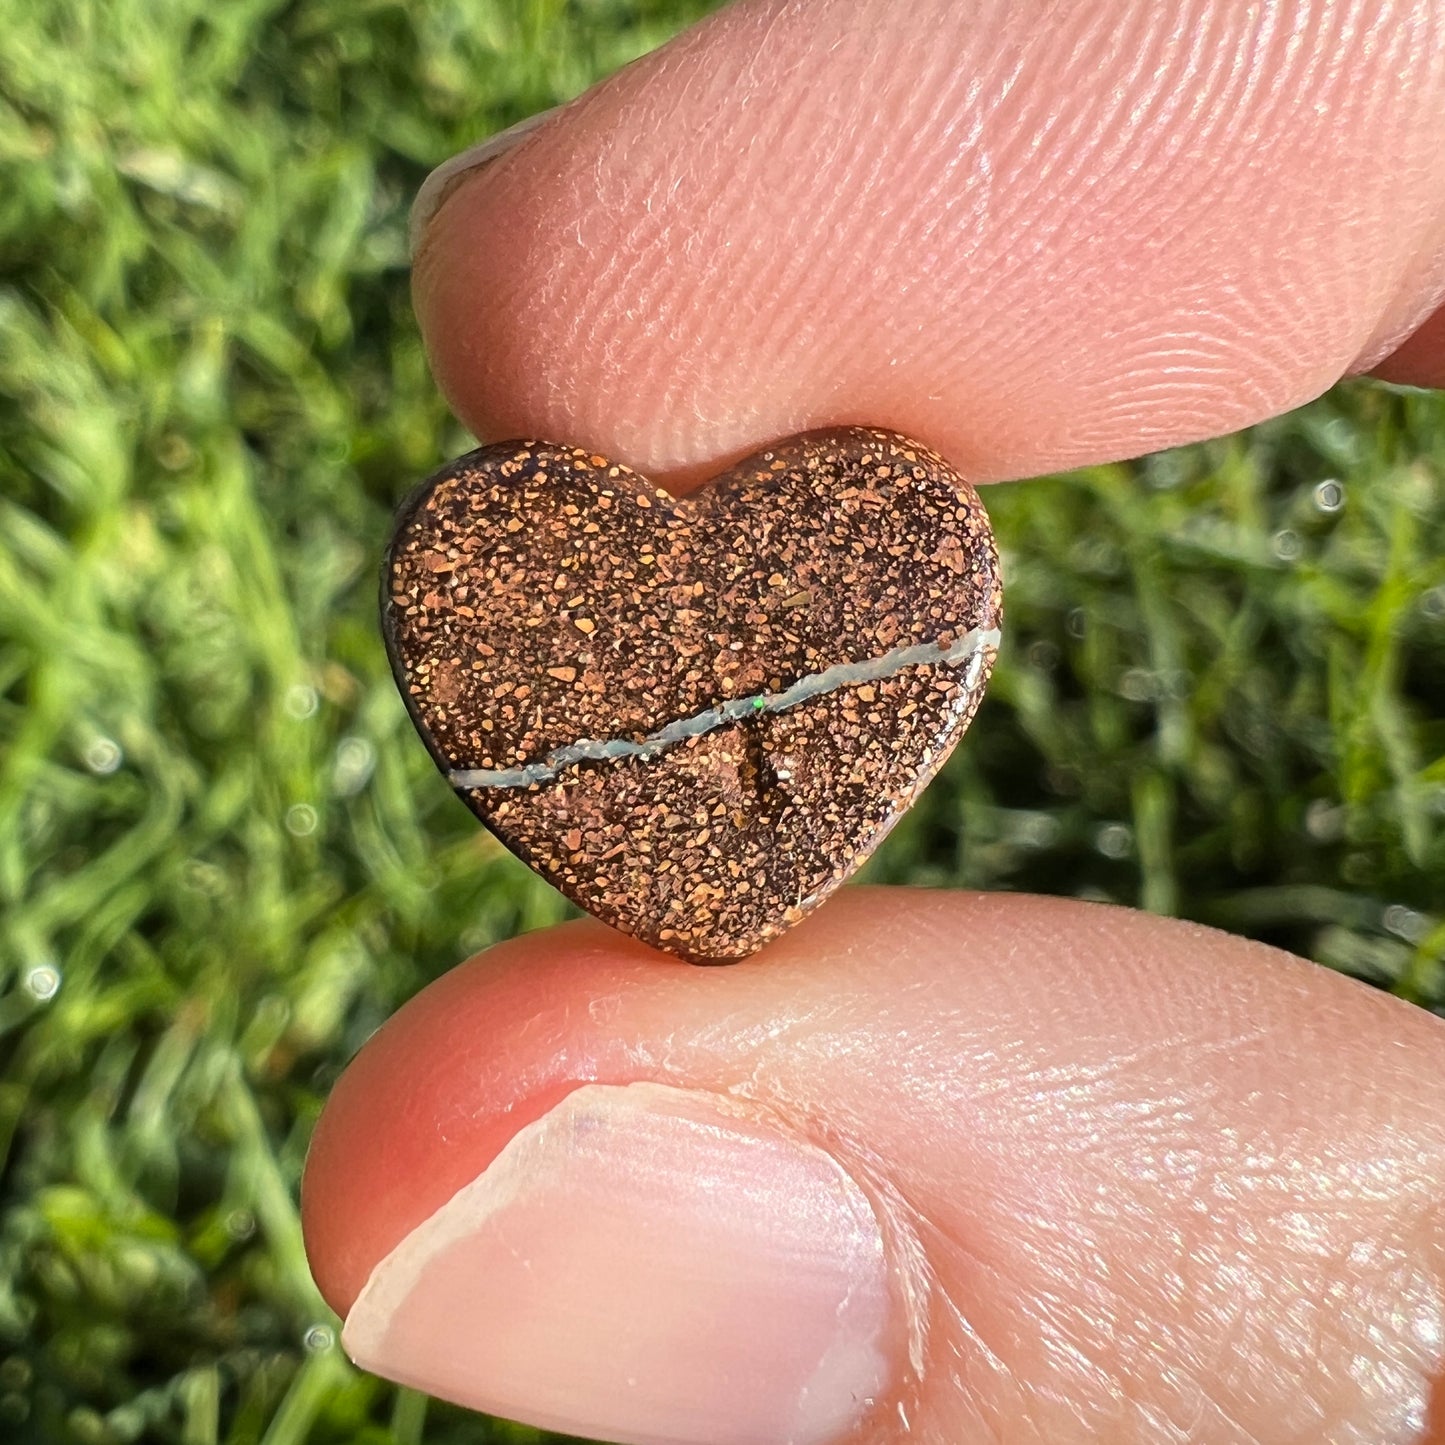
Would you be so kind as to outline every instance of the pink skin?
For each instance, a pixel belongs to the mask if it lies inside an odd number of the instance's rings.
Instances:
[[[1445,149],[1439,142],[1445,87],[1441,7],[1418,0],[1176,0],[1062,0],[1041,10],[1037,0],[812,0],[812,4],[736,4],[606,81],[455,192],[436,216],[416,264],[416,301],[438,378],[458,414],[482,436],[565,436],[663,479],[695,478],[771,439],[812,426],[856,421],[891,426],[930,442],[976,480],[1008,478],[1128,456],[1231,430],[1309,400],[1346,373],[1376,365],[1435,309],[1445,285]],[[1438,379],[1439,345],[1396,364],[1396,379]]]
[[[689,485],[766,440],[811,426],[862,421],[912,432],[981,480],[1021,476],[1216,435],[1305,401],[1351,370],[1427,385],[1444,380],[1445,215],[1445,9],[1421,0],[1058,0],[824,0],[787,4],[749,0],[616,75],[446,195],[417,254],[416,303],[439,380],[460,416],[484,436],[543,435],[588,445],[675,485]],[[1445,1029],[1438,1021],[1283,955],[1165,920],[1041,899],[849,890],[757,961],[728,970],[691,970],[588,924],[516,940],[426,989],[368,1045],[336,1090],[316,1135],[303,1197],[309,1254],[326,1298],[346,1314],[380,1262],[581,1084],[659,1083],[718,1101],[836,1160],[872,1203],[900,1289],[879,1344],[891,1364],[882,1398],[834,1438],[862,1441],[1445,1445],[1445,1361],[1436,1318],[1445,1283]],[[511,1381],[463,1380],[446,1394],[577,1428],[623,1418],[580,1386],[571,1417],[540,1400],[556,1336],[589,1343],[551,1295],[533,1336],[515,1306],[449,1322],[456,1331],[517,1330]],[[660,1377],[701,1368],[678,1328],[647,1344]],[[558,1228],[540,1201],[521,1206],[519,1246]],[[642,1422],[634,1438],[683,1438]]]
[[[488,1165],[508,1139],[581,1083],[651,1081],[761,1105],[831,1152],[924,1252],[935,1290],[893,1314],[888,1352],[904,1357],[910,1329],[927,1337],[925,1358],[897,1371],[891,1388],[920,1440],[1151,1443],[1168,1438],[1158,1420],[1199,1419],[1199,1442],[1405,1441],[1422,1437],[1401,1420],[1440,1369],[1440,1342],[1425,1329],[1445,1290],[1445,1112],[1428,1082],[1445,1076],[1445,1028],[1422,1012],[1272,950],[1177,922],[1060,900],[852,888],[756,961],[720,971],[685,967],[590,923],[520,938],[458,969],[416,997],[372,1040],[337,1087],[315,1138],[304,1199],[308,1245],[321,1288],[343,1314],[378,1261]],[[886,1408],[851,1439],[902,1440],[897,1414]],[[662,1345],[655,1366],[663,1375],[688,1367]]]

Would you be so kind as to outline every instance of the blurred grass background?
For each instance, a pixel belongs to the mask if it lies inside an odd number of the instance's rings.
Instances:
[[[0,44],[0,1441],[409,1445],[539,1439],[385,1387],[348,1367],[304,1264],[294,1199],[308,1133],[342,1064],[392,1008],[470,950],[562,916],[560,900],[484,837],[436,775],[394,695],[377,634],[375,570],[392,505],[427,470],[469,444],[433,393],[408,307],[404,224],[410,195],[431,165],[492,130],[571,95],[706,9],[700,0],[88,0],[7,0]],[[1246,436],[988,495],[1008,562],[1006,653],[971,739],[868,870],[877,879],[1079,894],[1199,919],[1273,941],[1440,1010],[1445,987],[1445,399],[1357,383]]]

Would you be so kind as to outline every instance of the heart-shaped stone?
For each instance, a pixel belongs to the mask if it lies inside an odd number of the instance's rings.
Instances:
[[[677,500],[629,470],[583,450],[528,441],[474,450],[431,479],[403,507],[385,564],[384,631],[394,672],[415,724],[450,783],[502,842],[576,903],[623,932],[699,963],[745,958],[819,905],[872,852],[952,750],[977,708],[996,653],[1000,615],[999,559],[978,494],[927,448],[887,431],[848,429],[799,435],[740,462],[701,491]]]

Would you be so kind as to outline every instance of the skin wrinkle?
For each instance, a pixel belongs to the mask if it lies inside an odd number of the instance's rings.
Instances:
[[[823,1131],[818,1140],[838,1157],[852,1177],[859,1180],[883,1226],[890,1259],[896,1262],[908,1333],[908,1368],[900,1373],[894,1392],[896,1410],[907,1421],[927,1419],[918,1399],[919,1388],[937,1367],[938,1350],[934,1345],[939,1313],[962,1320],[964,1316],[939,1280],[934,1261],[934,1251],[923,1243],[923,1234],[936,1232],[936,1227],[889,1177],[889,1162],[867,1150],[857,1132],[836,1128]],[[927,1426],[916,1438],[921,1442],[978,1438],[973,1430],[961,1437],[956,1426],[939,1434]],[[866,1438],[880,1442],[891,1439],[891,1412],[878,1419]],[[958,1408],[976,1417],[974,1406],[966,1394],[958,1396]]]
[[[1107,114],[1094,124],[1096,132],[1107,135],[1114,131],[1123,131],[1116,149],[1130,155],[1130,165],[1120,168],[1116,159],[1089,154],[1089,147],[1078,143],[1077,137],[1071,138],[1068,154],[1077,161],[1080,169],[1086,171],[1092,167],[1106,176],[1116,169],[1129,176],[1142,167],[1135,136],[1139,128],[1157,107],[1156,103],[1172,89],[1175,93],[1198,94],[1197,88],[1187,84],[1188,76],[1179,77],[1171,88],[1164,83],[1169,78],[1167,67],[1151,67],[1148,63],[1149,46],[1136,37],[1126,36],[1123,42],[1141,56],[1136,73],[1153,69],[1156,83],[1143,102],[1134,104],[1129,126],[1119,126],[1113,114]],[[1033,189],[1021,188],[1015,193],[1014,211],[1037,212],[1041,209],[1035,203]],[[1093,63],[1097,62],[1087,38],[1075,47],[1075,56],[1081,53]],[[1005,261],[1005,275],[1020,270],[1022,264],[1019,260]],[[1187,15],[1174,27],[1172,35],[1177,37],[1182,26],[1188,26],[1195,17]],[[1045,104],[1043,118],[1046,125],[1051,118],[1051,108]],[[1042,177],[1035,177],[1035,187],[1050,174],[1044,170]],[[1128,86],[1117,87],[1121,95],[1127,92]],[[1156,149],[1165,142],[1155,142],[1150,149]],[[1147,151],[1141,161],[1146,164],[1150,156]],[[1166,50],[1170,36],[1165,36]]]
[[[991,231],[1030,233],[1040,224],[1037,217],[1029,227],[1015,226],[1009,219],[1028,203],[1028,192],[1023,188],[1011,193],[995,186],[995,146],[1005,157],[1012,139],[1029,128],[1022,124],[998,137],[990,135],[988,121],[1011,93],[1042,42],[1056,33],[1051,26],[1037,26],[1016,44],[1011,36],[993,40],[981,80],[966,60],[958,67],[965,96],[957,100],[952,89],[942,86],[935,111],[952,104],[966,118],[971,144],[967,150],[949,149],[949,129],[945,126],[935,141],[927,137],[917,149],[927,158],[915,164],[915,173],[938,175],[916,208],[926,217],[926,233],[939,251],[939,266],[927,268],[908,258],[913,227],[892,227],[893,245],[882,254],[884,275],[925,275],[934,269],[954,279],[952,285],[968,284],[963,278],[982,261],[989,289],[1000,288],[1011,263],[980,253],[981,239]],[[910,370],[927,369],[938,339],[921,328],[913,336],[914,347],[903,356]],[[943,353],[954,366],[972,365],[977,341],[966,329],[958,331],[956,345],[944,344]],[[960,173],[963,177],[954,206],[939,203],[948,183]],[[968,240],[963,247],[949,247],[939,235],[950,224]],[[970,202],[969,215],[953,214],[955,207]],[[975,201],[969,192],[975,182],[980,182],[980,194]],[[855,372],[862,375],[868,361],[861,357]],[[1006,67],[1002,81],[994,77],[1000,65]],[[980,173],[979,160],[988,161],[988,171]],[[884,215],[892,199],[885,189]],[[979,102],[981,96],[988,96],[987,107]],[[1050,124],[1054,118],[1046,112],[1044,120]],[[1006,385],[1000,376],[994,384]],[[1000,309],[1008,304],[1001,296]]]
[[[1366,277],[1381,276],[1375,291],[1377,314],[1371,333],[1360,343],[1350,369],[1379,348],[1381,338],[1400,337],[1415,329],[1436,304],[1444,277],[1439,266],[1422,265],[1432,247],[1418,244],[1414,251],[1400,250],[1390,276],[1384,276],[1369,237],[1363,235],[1356,244],[1352,262],[1343,263],[1344,283],[1363,285]],[[1365,205],[1373,190],[1378,207],[1395,207],[1400,217],[1400,231],[1405,234],[1424,229],[1438,236],[1445,209],[1438,200],[1430,207],[1425,198],[1440,195],[1441,158],[1438,145],[1416,150],[1415,175],[1387,175],[1383,167],[1363,167]],[[1384,38],[1390,59],[1377,62],[1385,72],[1407,73],[1419,67],[1420,56],[1430,56],[1435,86],[1439,86],[1445,55],[1439,42],[1440,22],[1438,5],[1416,4],[1391,6],[1382,22],[1356,21],[1355,30],[1368,23],[1373,44]],[[1377,119],[1388,95],[1384,86],[1353,93],[1365,110],[1355,129],[1363,137],[1388,135],[1387,128]],[[1359,227],[1347,222],[1341,231],[1358,235]],[[1428,94],[1429,86],[1415,92]]]
[[[1317,1331],[1313,1331],[1295,1354],[1300,1358],[1307,1361],[1318,1356],[1322,1349],[1322,1342]],[[1221,1302],[1222,1308],[1225,1312],[1218,1317],[1217,1332],[1221,1325],[1227,1329],[1227,1338],[1231,1333],[1237,1337],[1238,1333],[1237,1327],[1231,1332],[1226,1323],[1231,1317],[1243,1324],[1243,1317],[1235,1313],[1232,1317],[1228,1312],[1235,1308],[1235,1302],[1233,1296],[1226,1296]],[[1308,1430],[1314,1431],[1317,1419],[1321,1418],[1322,1412],[1315,1406],[1308,1402],[1301,1402],[1308,1406],[1309,1411]],[[1254,1350],[1254,1341],[1234,1339],[1235,1350],[1246,1355]],[[1228,1274],[1218,1261],[1212,1270],[1213,1274]],[[1195,1254],[1198,1259],[1205,1259],[1205,1252],[1196,1250]],[[1203,1295],[1196,1295],[1195,1298],[1208,1298],[1208,1292]]]
[[[1209,362],[1205,371],[1221,392],[1216,405],[1230,405],[1223,388],[1229,376],[1232,323],[1224,303],[1239,301],[1236,289],[1226,287],[1222,297],[1215,287],[1193,293],[1184,306],[1185,312],[1196,319],[1193,324],[1154,335],[1137,323],[1110,336],[1119,378],[1132,375],[1151,379],[1156,368],[1169,371],[1164,356],[1190,352]],[[1131,407],[1137,407],[1139,398],[1165,393],[1177,385],[1172,376],[1158,381],[1143,379],[1101,402],[1100,414],[1119,426]],[[1261,400],[1273,386],[1293,384],[1278,367],[1272,375],[1246,379],[1245,384]],[[1268,365],[1273,358],[1260,357],[1261,365]]]
[[[1348,308],[1367,318],[1365,334],[1353,338],[1345,364],[1369,345],[1369,337],[1387,323],[1386,317],[1412,263],[1412,254],[1400,249],[1388,266],[1380,266],[1372,240],[1353,213],[1340,216],[1337,270]],[[1402,230],[1416,230],[1420,224],[1417,205],[1412,198],[1395,197],[1396,178],[1383,182],[1380,170],[1364,170],[1361,185],[1365,205],[1373,192],[1377,208],[1383,201],[1399,206]],[[1361,138],[1388,134],[1389,127],[1381,123],[1384,99],[1382,88],[1349,89],[1349,103],[1355,108],[1354,133]],[[1371,33],[1384,39],[1387,54],[1394,57],[1395,64],[1408,63],[1409,50],[1402,53],[1399,42],[1414,29],[1409,16],[1400,15],[1397,6],[1390,6]],[[1340,43],[1357,53],[1358,17],[1348,14],[1341,26]],[[1336,73],[1335,84],[1342,90],[1346,85]],[[1417,213],[1413,225],[1408,212],[1413,209]],[[1381,188],[1388,186],[1388,200]]]
[[[840,214],[833,222],[846,229],[855,250],[881,256],[883,276],[907,276],[909,266],[888,264],[894,252],[911,243],[918,226],[909,223],[913,214],[931,215],[957,170],[970,161],[968,182],[980,178],[975,149],[948,148],[950,114],[957,113],[976,143],[982,131],[982,117],[969,111],[983,83],[965,58],[960,62],[943,47],[934,47],[925,55],[924,64],[899,113],[890,118],[888,142],[883,147],[872,144],[871,127],[855,110],[840,128],[851,135],[851,158],[836,196]],[[911,173],[935,177],[913,201],[906,218],[898,217],[893,183],[897,175]],[[870,56],[869,68],[876,73],[888,63],[868,37],[862,42]],[[954,264],[967,253],[966,243],[954,256]],[[877,76],[878,89],[886,88],[886,75]],[[969,209],[976,215],[983,200],[978,198]],[[875,89],[872,78],[864,81],[865,90]],[[850,204],[856,194],[862,203]]]
[[[914,1398],[929,1369],[931,1315],[940,1286],[928,1254],[918,1237],[916,1213],[888,1177],[887,1164],[846,1137],[823,1130],[816,1140],[829,1149],[865,1193],[884,1234],[886,1256],[892,1267],[897,1303],[903,1321],[901,1358],[895,1361],[894,1385],[890,1392],[901,1403]]]
[[[1046,1291],[1034,1288],[1032,1276],[1012,1276],[996,1261],[969,1249],[960,1240],[934,1225],[928,1234],[930,1256],[946,1260],[952,1277],[982,1276],[988,1287],[974,1289],[975,1298],[1017,1298],[1029,1302],[1020,1313],[967,1311],[951,1292],[940,1292],[946,1323],[953,1333],[952,1350],[962,1384],[961,1399],[986,1401],[990,1428],[998,1438],[1010,1441],[1061,1438],[1051,1435],[1051,1417],[1076,1434],[1082,1424],[1086,1438],[1118,1438],[1101,1428],[1097,1393],[1081,1389],[1062,1410],[1051,1397],[1059,1387],[1057,1366],[1062,1360],[1079,1356],[1060,1337]],[[1052,1358],[1055,1368],[1045,1396],[1017,1366],[1018,1342],[1023,1334],[1033,1339],[1039,1352]],[[944,1421],[935,1438],[945,1441],[950,1433]],[[1105,1380],[1102,1396],[1106,1401],[1113,1392]]]
[[[662,412],[672,433],[669,449],[684,448],[693,421],[707,425],[710,416],[725,417],[725,409],[707,400],[718,391],[715,374],[717,356],[723,352],[728,328],[733,324],[737,298],[719,294],[707,308],[689,308],[685,300],[690,279],[679,267],[654,267],[654,274],[666,287],[665,297],[684,296],[683,304],[671,306],[675,315],[690,316],[691,328],[671,330],[663,337],[664,353],[673,359]],[[709,122],[695,128],[685,157],[670,156],[674,181],[662,187],[657,209],[688,214],[684,196],[692,192],[698,198],[692,209],[706,208],[712,189],[707,176],[722,166],[724,153],[737,151],[732,133]],[[716,74],[702,67],[687,93],[692,112],[700,116],[727,115],[729,90],[747,94],[749,61],[739,76]],[[747,175],[758,153],[777,143],[776,114],[763,115],[763,128],[748,133],[741,154],[732,156],[732,165]],[[666,235],[667,249],[705,265],[708,246],[690,226],[679,234],[674,226]],[[622,379],[634,367],[647,368],[658,363],[644,341],[615,374]],[[688,341],[696,337],[689,353],[697,358],[694,366],[679,365],[679,353],[689,354]],[[606,203],[626,204],[625,185],[622,194]],[[599,325],[610,326],[612,317],[604,313]],[[665,164],[659,174],[659,185],[669,172]],[[626,408],[629,398],[614,397]]]
[[[1258,148],[1235,148],[1212,136],[1211,131],[1240,124],[1240,117],[1248,112],[1231,103],[1231,98],[1200,89],[1184,90],[1185,97],[1206,97],[1196,103],[1190,125],[1179,127],[1180,133],[1194,137],[1197,126],[1201,145],[1209,147],[1215,155],[1240,156],[1239,161],[1196,168],[1201,181],[1195,188],[1183,186],[1164,196],[1175,201],[1177,210],[1208,216],[1220,200],[1220,193],[1238,184],[1238,178],[1248,179],[1248,166]],[[1258,91],[1257,78],[1268,73],[1271,77],[1270,95],[1288,95],[1292,88],[1287,69],[1255,51],[1259,57],[1253,66],[1233,66],[1232,74],[1243,78],[1247,89]],[[1210,335],[1194,302],[1187,301],[1180,305],[1181,335]],[[1225,383],[1231,347],[1237,351],[1238,340],[1229,334],[1238,327],[1217,327],[1221,355],[1220,380]],[[1228,21],[1216,21],[1211,41],[1220,52],[1252,53],[1242,37],[1217,35],[1218,25]],[[1137,385],[1121,391],[1134,405],[1168,395],[1165,387],[1158,387],[1154,395]],[[1120,367],[1121,374],[1157,370],[1158,346],[1146,349],[1147,364]],[[1204,377],[1174,379],[1197,392]],[[1180,342],[1171,336],[1166,342],[1176,349]],[[1207,296],[1212,286],[1197,288]],[[1211,409],[1212,398],[1204,404],[1205,411]]]
[[[1329,44],[1329,37],[1319,34],[1335,7],[1327,3],[1301,6],[1295,13],[1295,24],[1280,31],[1281,49],[1277,56],[1265,53],[1253,70],[1259,82],[1253,89],[1259,101],[1240,140],[1240,154],[1249,156],[1276,134],[1287,119],[1286,108],[1298,103],[1293,97],[1324,95],[1325,87],[1317,73],[1323,48]],[[1309,339],[1297,335],[1302,324],[1315,325],[1313,316],[1306,311],[1307,298],[1294,292],[1302,278],[1279,266],[1272,277],[1273,284],[1254,289],[1274,302],[1273,326],[1265,335],[1282,361],[1274,368],[1283,377],[1290,373],[1289,357],[1313,354]],[[1256,251],[1268,236],[1273,245],[1276,215],[1285,226],[1294,208],[1288,193],[1268,197],[1254,233]],[[1333,379],[1333,365],[1325,347],[1315,364],[1321,368],[1320,391]],[[1290,83],[1278,86],[1268,83],[1271,76],[1291,77]],[[1316,110],[1328,108],[1326,101],[1316,100]],[[1267,262],[1260,268],[1267,273],[1270,268]]]
[[[808,137],[803,144],[818,154],[817,166],[841,177],[839,186],[803,211],[787,205],[776,206],[779,244],[771,248],[759,279],[762,293],[778,299],[749,364],[764,387],[784,386],[808,362],[819,368],[821,386],[831,369],[829,358],[839,352],[833,337],[827,335],[828,311],[820,309],[815,266],[807,231],[848,238],[847,213],[856,193],[853,180],[860,133],[857,128],[825,126],[802,105],[785,120],[768,153],[759,157],[750,148],[747,159],[762,161],[745,172],[738,185],[766,196],[776,188],[769,167],[772,152],[788,150],[794,133]],[[729,320],[754,288],[753,278],[738,270],[731,290],[724,292],[716,315]],[[718,388],[728,395],[747,389],[734,366]]]
[[[1085,1360],[1087,1354],[1082,1351],[1077,1340],[1069,1341],[1069,1331],[1065,1316],[1057,1315],[1048,1309],[1042,1309],[1043,1318],[1053,1318],[1053,1327],[1058,1335],[1058,1344],[1063,1352],[1078,1361]],[[1085,1277],[1085,1279],[1103,1279],[1104,1275],[1098,1266],[1098,1260],[1105,1258],[1095,1251],[1095,1266],[1090,1269],[1083,1267],[1067,1267],[1061,1270],[1048,1270],[1059,1277]],[[1251,1438],[1250,1433],[1242,1426],[1218,1404],[1210,1411],[1233,1427],[1230,1439],[1244,1439]],[[1169,1418],[1169,1410],[1165,1409],[1161,1416],[1143,1406],[1143,1402],[1134,1402],[1142,1412],[1144,1423],[1151,1419]],[[1107,1381],[1111,1379],[1110,1372],[1098,1365],[1092,1371],[1099,1380]],[[1197,1260],[1202,1252],[1195,1248],[1182,1252],[1185,1259]],[[1195,1298],[1208,1298],[1208,1290],[1195,1287]],[[1107,1308],[1100,1317],[1104,1319],[1110,1318],[1110,1314],[1119,1315],[1120,1311],[1115,1307],[1112,1312]],[[1021,1298],[1031,1298],[1025,1287],[1020,1286],[1017,1292]],[[1228,1048],[1234,1040],[1222,1040],[1220,1048]],[[1156,1439],[1155,1432],[1148,1435],[1140,1435],[1139,1438]],[[1157,1287],[1157,1280],[1153,1279],[1149,1282],[1153,1287]],[[1185,1439],[1190,1437],[1182,1433],[1177,1438]],[[1078,1104],[1079,1100],[1070,1100],[1071,1105]],[[1137,1127],[1137,1119],[1129,1122]],[[1038,1296],[1034,1298],[1038,1304]]]

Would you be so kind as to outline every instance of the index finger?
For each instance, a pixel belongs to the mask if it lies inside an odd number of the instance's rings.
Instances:
[[[858,421],[895,428],[929,443],[976,480],[1016,477],[1132,455],[1232,430],[1310,399],[1346,373],[1375,367],[1423,324],[1445,286],[1442,5],[1425,0],[1073,1],[1041,7],[1026,0],[814,0],[744,0],[614,76],[453,187],[426,231],[416,265],[416,302],[436,373],[459,416],[480,434],[565,437],[674,484],[799,429]],[[1401,353],[1396,379],[1429,380],[1439,346]]]

